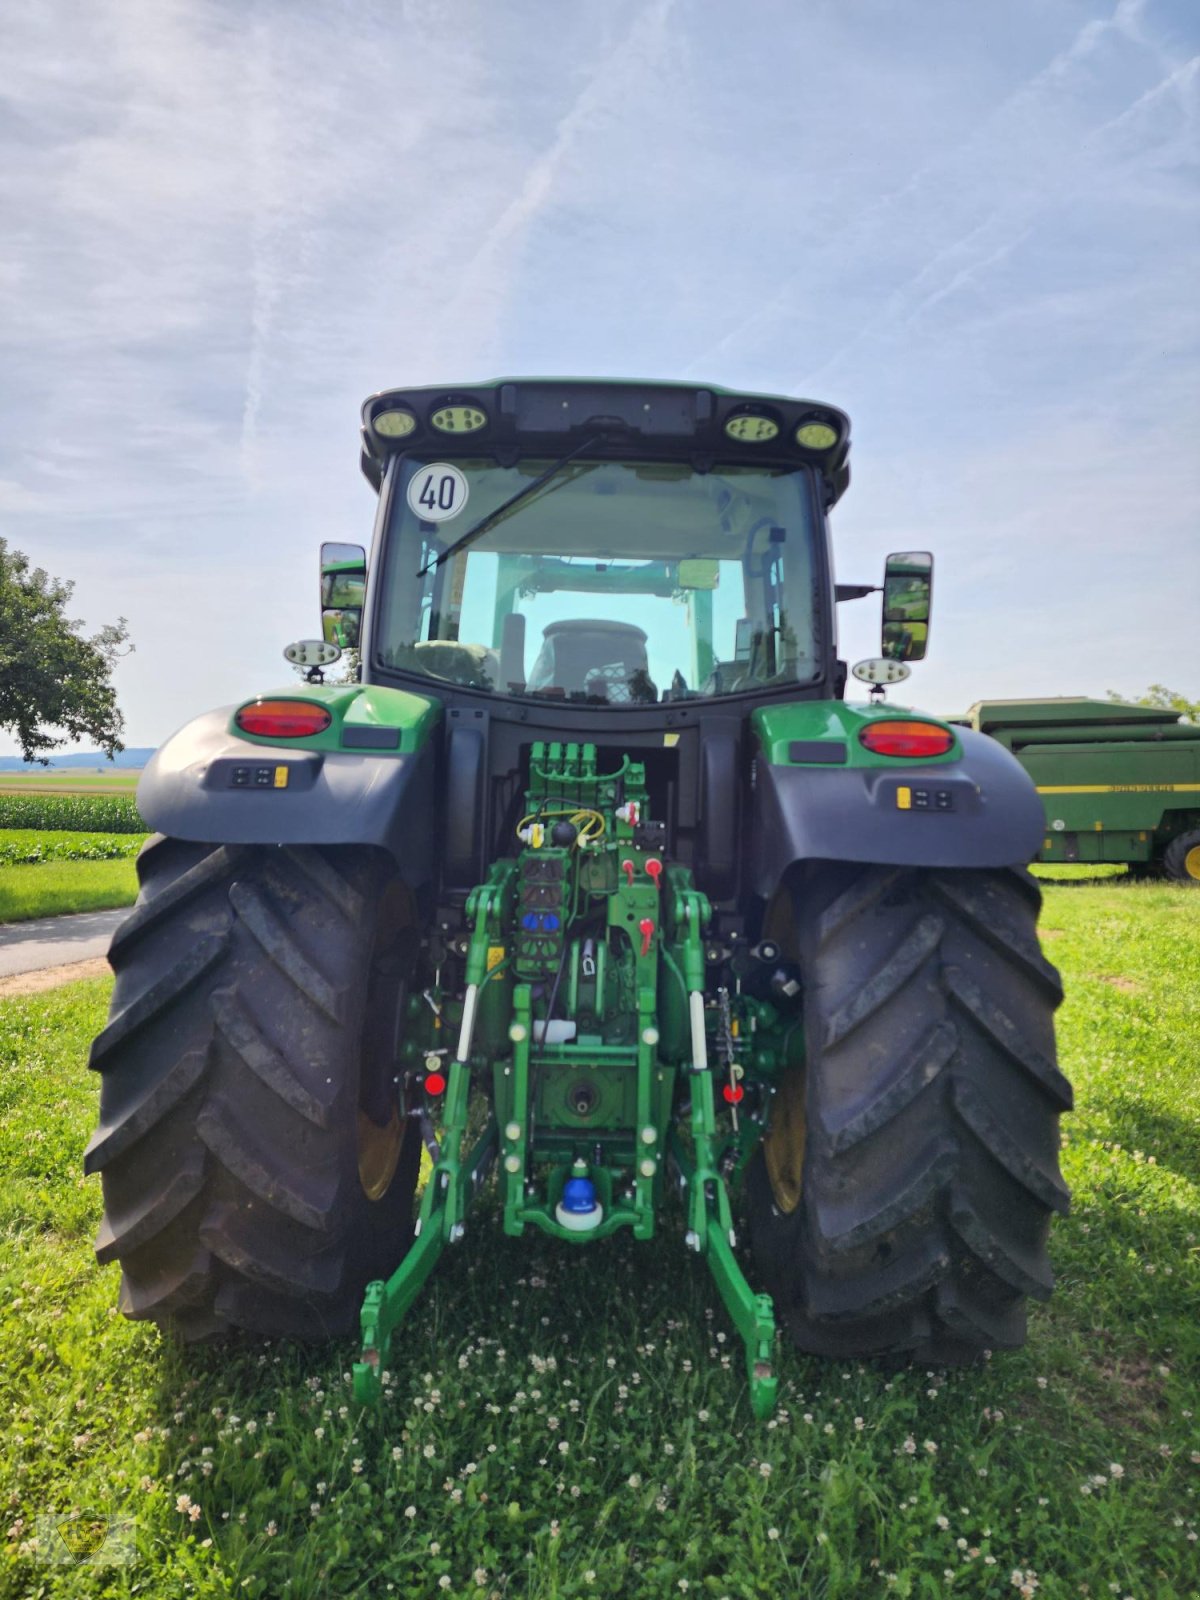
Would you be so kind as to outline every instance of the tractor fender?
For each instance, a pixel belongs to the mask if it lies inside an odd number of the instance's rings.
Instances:
[[[231,731],[235,705],[201,714],[168,739],[149,761],[137,788],[137,807],[152,830],[185,840],[209,843],[380,847],[391,854],[404,877],[414,889],[432,878],[434,866],[434,741],[425,740],[412,751],[396,753],[293,747],[244,739]]]
[[[966,728],[956,728],[961,758],[946,763],[889,761],[886,766],[787,765],[770,762],[760,753],[755,762],[752,799],[754,892],[769,898],[788,867],[800,861],[825,860],[936,868],[991,868],[1026,865],[1038,851],[1044,834],[1044,811],[1036,789],[1019,762],[993,740]]]

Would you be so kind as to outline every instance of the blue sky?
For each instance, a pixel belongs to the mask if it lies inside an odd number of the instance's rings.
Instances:
[[[322,539],[367,539],[374,499],[357,469],[358,404],[379,387],[526,372],[681,377],[831,400],[852,414],[854,481],[834,520],[839,576],[876,582],[888,549],[932,548],[938,561],[931,656],[914,671],[913,702],[947,712],[987,695],[1136,692],[1153,680],[1200,695],[1195,636],[1200,587],[1200,14],[1192,0],[767,0],[737,7],[723,0],[306,0],[49,0],[4,8],[0,34],[0,533],[55,574],[77,580],[75,612],[93,626],[125,613],[137,648],[118,673],[130,744],[156,743],[195,712],[288,680],[282,645],[317,628],[315,552]],[[877,650],[877,601],[843,607],[843,652],[852,660]]]

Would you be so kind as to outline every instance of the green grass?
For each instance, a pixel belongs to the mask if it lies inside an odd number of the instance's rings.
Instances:
[[[94,1117],[96,1084],[83,1067],[90,1035],[103,1023],[107,980],[0,1005],[0,1223],[8,1246],[0,1272],[0,1406],[8,1539],[0,1542],[0,1596],[426,1596],[787,1597],[849,1600],[878,1595],[1182,1600],[1200,1591],[1198,1483],[1200,1183],[1200,895],[1173,887],[1084,884],[1048,890],[1043,927],[1068,987],[1060,1028],[1062,1060],[1078,1091],[1063,1158],[1076,1208],[1053,1232],[1057,1296],[1032,1314],[1029,1346],[972,1370],[895,1372],[781,1352],[782,1410],[767,1424],[754,1424],[745,1403],[741,1354],[701,1265],[683,1251],[674,1215],[658,1244],[609,1243],[581,1251],[503,1238],[494,1217],[482,1216],[445,1260],[402,1333],[380,1415],[359,1415],[349,1402],[350,1342],[312,1350],[259,1342],[183,1352],[116,1314],[117,1268],[97,1269],[89,1249],[101,1202],[78,1163]],[[137,1553],[129,1567],[49,1566],[30,1545],[39,1514],[127,1517]]]
[[[111,860],[56,860],[34,865],[0,866],[0,923],[12,923],[34,919],[131,905],[137,896],[137,881],[134,860],[127,858]]]
[[[1044,883],[1068,883],[1094,881],[1105,879],[1121,879],[1130,884],[1136,883],[1125,864],[1105,863],[1048,863],[1033,865],[1031,872]]]
[[[25,773],[0,772],[0,791],[10,791],[18,793],[41,792],[88,792],[98,790],[122,791],[134,789],[141,775],[141,769],[118,769],[96,768],[59,771],[48,769]]]
[[[48,861],[75,861],[129,859],[135,858],[146,836],[141,834],[117,834],[23,829],[19,830],[0,829],[0,866],[44,863]]]

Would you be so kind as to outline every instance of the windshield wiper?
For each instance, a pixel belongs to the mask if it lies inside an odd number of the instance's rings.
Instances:
[[[540,489],[563,468],[598,442],[601,436],[596,434],[553,463],[530,483],[522,487],[458,538],[435,558],[428,561],[417,573],[419,579],[438,569],[457,553],[471,544],[488,531],[505,515]]]

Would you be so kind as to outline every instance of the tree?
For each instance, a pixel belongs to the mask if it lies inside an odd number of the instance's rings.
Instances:
[[[1143,705],[1179,712],[1186,721],[1200,723],[1200,701],[1189,700],[1184,696],[1160,684],[1151,684],[1143,694],[1130,701],[1128,697],[1109,690],[1107,694],[1110,701]]]
[[[14,733],[25,761],[47,762],[46,752],[81,737],[94,740],[110,758],[124,747],[120,738],[124,725],[110,676],[129,639],[124,617],[87,638],[82,632],[82,622],[69,620],[64,611],[75,585],[52,578],[0,537],[0,728]]]

